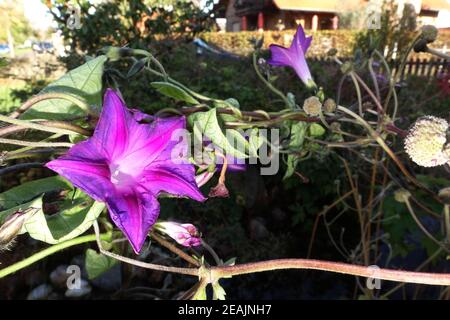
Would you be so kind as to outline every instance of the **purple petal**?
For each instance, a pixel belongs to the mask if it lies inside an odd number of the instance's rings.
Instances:
[[[268,64],[275,66],[292,66],[293,62],[292,59],[292,55],[291,51],[287,48],[278,45],[272,44],[269,47],[269,48],[271,52],[271,56],[267,61]]]
[[[306,36],[303,29],[301,25],[300,24],[294,36],[294,38],[290,48],[296,50],[301,49],[303,56],[307,51],[310,45],[312,40],[312,36],[308,37],[306,37]]]
[[[107,155],[110,161],[122,153],[126,149],[128,140],[128,133],[127,118],[131,118],[123,102],[116,92],[111,89],[107,89],[104,97],[103,108],[93,136],[93,138],[98,146],[102,148],[103,152]]]
[[[185,196],[198,201],[205,201],[206,199],[200,191],[195,180],[195,169],[193,165],[189,164],[168,165],[161,163],[157,165],[152,165],[145,171],[142,185],[152,193],[157,195],[161,192],[169,193],[178,196],[183,197]]]
[[[180,142],[177,140],[172,140],[173,135],[179,130],[185,128],[185,123],[186,121],[184,117],[177,117],[164,119],[158,118],[150,124],[142,124],[134,123],[130,125],[130,144],[120,161],[123,165],[144,168],[154,161],[169,160],[172,154],[172,149]]]
[[[115,224],[119,227],[129,240],[136,254],[139,253],[144,243],[151,228],[156,221],[159,215],[160,207],[156,198],[153,194],[138,186],[127,193],[122,193],[118,192],[113,196],[107,198],[106,201],[111,217]]]
[[[110,180],[110,173],[109,168],[102,156],[89,141],[84,141],[72,147],[67,154],[55,160],[51,161],[46,164],[47,167],[64,177],[93,198],[100,201],[104,201],[107,195],[114,193],[114,187]]]

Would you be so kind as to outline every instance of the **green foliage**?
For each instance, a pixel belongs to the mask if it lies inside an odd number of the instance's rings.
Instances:
[[[68,41],[73,51],[78,50],[92,54],[104,46],[128,46],[132,48],[144,48],[162,36],[178,37],[179,36],[191,38],[200,31],[208,30],[212,27],[213,22],[208,13],[203,11],[191,1],[185,0],[129,0],[107,1],[96,3],[87,0],[77,1],[80,11],[81,28],[70,30],[67,26],[67,9],[65,1],[54,0],[48,2],[53,16],[58,23],[58,27],[63,33],[64,38]]]
[[[192,104],[199,104],[199,102],[183,89],[177,86],[167,82],[152,82],[151,85],[153,87],[160,93],[167,96],[179,101],[183,101]]]
[[[27,232],[33,238],[47,243],[54,244],[62,242],[76,237],[83,233],[90,227],[106,206],[103,203],[93,202],[90,197],[78,190],[74,190],[72,185],[62,178],[58,176],[46,178],[25,183],[0,194],[0,205],[4,211],[0,213],[1,220],[6,219],[10,215],[19,210],[24,210],[28,208],[32,208],[36,211],[27,218],[22,229],[22,233]],[[53,192],[60,192],[65,189],[62,199],[57,199],[51,202],[53,207],[57,207],[57,213],[47,215],[44,213],[45,207],[44,203],[49,204],[44,201],[43,194]]]
[[[226,154],[228,154],[238,159],[246,158],[249,156],[241,151],[249,149],[249,142],[237,131],[232,129],[228,129],[226,134],[224,134],[219,123],[216,109],[214,108],[205,112],[196,112],[188,117],[188,121],[193,130],[194,136],[199,142],[203,141],[202,137],[205,136],[209,138],[217,146],[224,150]],[[239,145],[243,147],[234,148]]]
[[[31,29],[22,9],[15,1],[8,0],[0,1],[0,18],[2,22],[2,28],[0,28],[0,43],[4,43],[9,41],[8,36],[8,31],[10,32],[15,44],[22,44],[28,37],[32,35]]]
[[[57,80],[50,84],[39,93],[44,93],[59,92],[68,93],[86,100],[91,105],[100,106],[102,101],[102,79],[104,64],[107,60],[105,56],[100,56],[89,61],[77,68],[69,72]],[[49,99],[37,103],[22,115],[22,119],[56,119],[61,120],[69,118],[70,119],[82,115],[86,113],[69,101],[60,99]]]
[[[392,59],[395,51],[397,56],[398,57],[402,57],[405,53],[414,35],[413,33],[416,27],[416,19],[414,9],[407,5],[405,7],[401,17],[396,14],[397,10],[397,5],[393,0],[383,1],[381,20],[380,18],[380,29],[370,29],[366,28],[356,35],[354,48],[355,52],[361,51],[367,56],[376,49],[383,54],[387,48],[385,55],[388,61]]]
[[[85,264],[89,279],[94,279],[98,277],[116,265],[118,261],[112,258],[99,253],[92,249],[87,249],[85,256]]]
[[[287,164],[287,168],[283,179],[286,179],[293,175],[294,173],[300,158],[302,157],[300,153],[303,147],[304,140],[308,124],[304,122],[291,122],[290,129],[290,137],[288,146],[288,150],[295,153],[288,154],[286,164]]]

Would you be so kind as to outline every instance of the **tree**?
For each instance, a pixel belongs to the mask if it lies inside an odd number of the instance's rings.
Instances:
[[[22,8],[21,1],[13,0],[5,0],[0,2],[0,18],[5,27],[6,28],[0,28],[0,42],[8,42],[11,51],[10,52],[11,57],[14,57],[14,43],[22,43],[27,37],[31,35],[32,31],[28,22],[24,15]]]

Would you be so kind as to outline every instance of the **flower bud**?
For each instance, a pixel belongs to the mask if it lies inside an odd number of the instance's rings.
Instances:
[[[329,113],[333,113],[336,109],[336,103],[333,99],[329,98],[327,99],[326,99],[323,105],[324,112]]]
[[[336,55],[338,51],[336,48],[332,48],[328,50],[327,55],[331,57],[333,56],[337,56]]]
[[[197,185],[199,188],[207,183],[214,175],[215,171],[209,172],[211,171],[204,171],[204,172],[199,174],[195,176],[195,180]]]
[[[448,128],[448,124],[446,120],[431,116],[425,116],[416,121],[410,130],[405,140],[405,150],[412,160],[418,165],[426,167],[432,167],[442,165],[449,161],[449,158],[444,151],[444,146],[446,142],[446,132]]]
[[[394,192],[394,197],[396,201],[401,203],[405,203],[411,195],[411,194],[408,190],[404,189],[400,189]]]
[[[318,97],[314,96],[307,98],[304,102],[303,107],[303,111],[304,109],[305,113],[311,116],[315,116],[319,115],[322,107],[322,105]]]
[[[437,37],[438,33],[438,29],[435,26],[431,25],[424,25],[421,29],[422,32],[421,37],[426,40],[427,43],[431,43],[435,41]]]
[[[174,222],[159,222],[154,225],[155,229],[168,236],[175,240],[178,243],[183,246],[188,247],[197,246],[201,245],[201,240],[200,235],[197,229],[194,225],[190,224],[182,224]]]
[[[7,248],[9,244],[13,241],[20,231],[28,215],[22,212],[17,212],[7,218],[6,220],[0,228],[0,248]]]
[[[211,197],[220,197],[225,198],[229,197],[229,192],[224,182],[219,182],[215,187],[211,188],[209,193],[208,196]]]
[[[446,188],[441,189],[438,194],[438,196],[442,201],[445,204],[450,205],[450,187],[446,187]]]

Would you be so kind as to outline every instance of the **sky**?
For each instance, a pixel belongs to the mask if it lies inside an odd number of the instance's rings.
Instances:
[[[47,30],[48,28],[52,26],[53,22],[51,14],[48,12],[48,8],[39,0],[22,0],[24,8],[24,13],[26,17],[30,22],[33,29],[43,30]]]

